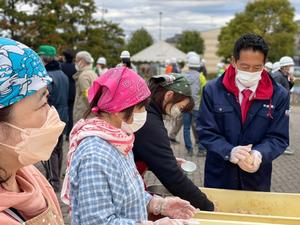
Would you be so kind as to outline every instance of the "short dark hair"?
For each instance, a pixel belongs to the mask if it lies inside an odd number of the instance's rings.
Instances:
[[[62,53],[66,60],[66,63],[72,63],[74,59],[75,55],[75,52],[71,49],[64,49]]]
[[[269,49],[267,44],[264,39],[260,36],[256,34],[250,33],[248,33],[242,36],[235,42],[233,55],[235,60],[238,60],[240,57],[240,51],[243,50],[247,50],[249,49],[255,51],[259,51],[264,54],[264,61],[266,61],[268,54]]]

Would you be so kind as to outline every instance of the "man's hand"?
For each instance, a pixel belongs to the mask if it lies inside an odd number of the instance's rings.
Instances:
[[[242,160],[238,162],[238,166],[243,170],[249,173],[253,173],[257,172],[257,171],[260,167],[262,160],[262,156],[260,152],[255,150],[252,150],[251,153],[252,159],[253,157],[253,161],[252,163],[248,163],[247,160]]]
[[[230,162],[236,164],[240,161],[242,161],[246,159],[248,157],[250,157],[250,153],[252,145],[251,143],[250,145],[244,146],[238,146],[234,147],[231,151],[230,158]]]

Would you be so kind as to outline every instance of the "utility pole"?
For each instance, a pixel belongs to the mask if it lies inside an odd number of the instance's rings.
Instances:
[[[159,41],[163,40],[162,39],[162,14],[164,13],[160,12],[159,13]]]

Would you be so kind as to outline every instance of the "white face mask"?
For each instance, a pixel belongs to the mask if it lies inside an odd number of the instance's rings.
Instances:
[[[134,113],[133,118],[133,122],[132,124],[128,124],[129,126],[132,130],[134,132],[138,131],[141,127],[142,128],[146,121],[147,117],[147,111],[139,113]]]
[[[78,65],[79,64],[75,64],[75,67],[76,71],[79,71],[80,69]]]
[[[182,113],[180,109],[177,105],[173,105],[175,106],[172,106],[170,113],[170,115],[172,118],[176,118],[180,116]]]
[[[257,72],[248,72],[240,70],[237,69],[236,79],[245,87],[249,88],[250,87],[257,85],[261,78],[261,76],[262,70]]]

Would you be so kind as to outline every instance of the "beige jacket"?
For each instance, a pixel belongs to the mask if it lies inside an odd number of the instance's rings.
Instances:
[[[84,114],[87,110],[89,106],[88,100],[87,97],[88,90],[92,84],[94,80],[98,78],[97,74],[93,71],[92,66],[92,65],[85,67],[81,70],[74,74],[73,77],[76,83],[76,93],[73,112],[73,120],[74,124],[82,118]]]

